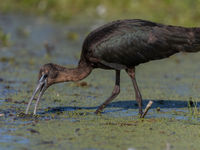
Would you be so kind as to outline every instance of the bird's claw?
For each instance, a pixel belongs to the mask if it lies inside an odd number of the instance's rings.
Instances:
[[[98,109],[94,112],[96,115],[101,114],[102,111]]]

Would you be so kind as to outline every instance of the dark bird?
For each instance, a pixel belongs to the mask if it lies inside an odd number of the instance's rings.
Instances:
[[[109,103],[120,93],[120,71],[124,68],[132,80],[136,98],[137,104],[138,102],[140,117],[143,113],[142,108],[142,97],[136,81],[135,74],[135,67],[140,64],[148,62],[152,60],[156,60],[166,58],[176,53],[181,52],[195,52],[200,51],[200,28],[189,28],[177,26],[165,25],[148,21],[136,19],[131,20],[120,20],[109,23],[98,28],[90,33],[83,42],[81,57],[77,68],[69,69],[59,65],[50,63],[42,66],[39,72],[39,79],[37,87],[30,100],[26,110],[26,114],[27,114],[32,101],[37,92],[40,91],[39,95],[36,102],[34,110],[35,115],[40,98],[48,87],[56,83],[72,81],[77,81],[81,80],[85,78],[90,74],[93,69],[98,68],[107,69],[111,69],[116,71],[116,76],[115,85],[112,93],[110,97],[97,109],[95,113],[100,113],[106,106]]]

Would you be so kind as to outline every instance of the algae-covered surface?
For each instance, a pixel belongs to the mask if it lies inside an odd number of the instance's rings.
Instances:
[[[71,22],[67,24],[59,24],[42,17],[38,17],[15,15],[0,15],[0,26],[1,30],[0,47],[0,150],[21,149],[25,150],[32,149],[56,149],[87,150],[108,150],[112,149],[135,150],[199,150],[200,130],[200,125],[198,105],[199,105],[200,75],[200,53],[188,54],[183,53],[175,55],[169,58],[140,65],[136,69],[137,80],[143,96],[145,106],[149,100],[155,101],[145,119],[138,119],[138,110],[131,81],[127,74],[123,70],[121,77],[121,94],[105,109],[101,115],[95,115],[94,112],[97,108],[111,93],[114,85],[115,77],[115,72],[106,70],[96,69],[87,78],[80,82],[58,84],[49,88],[41,100],[38,111],[38,115],[34,116],[25,116],[22,114],[25,110],[28,101],[36,85],[38,70],[44,64],[50,62],[60,64],[67,67],[75,67],[78,62],[81,50],[81,45],[85,37],[90,31],[105,22],[96,20],[89,24],[85,24],[77,22]],[[33,111],[33,105],[30,111]]]

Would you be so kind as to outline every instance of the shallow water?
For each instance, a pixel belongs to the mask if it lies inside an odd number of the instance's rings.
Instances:
[[[67,83],[55,85],[48,89],[40,103],[37,116],[21,116],[20,113],[25,111],[26,106],[35,86],[37,78],[38,71],[41,65],[50,62],[61,64],[67,67],[73,67],[77,65],[79,59],[82,42],[89,31],[104,21],[95,21],[89,24],[75,21],[68,24],[59,24],[42,17],[14,15],[4,15],[0,14],[0,26],[6,34],[10,34],[9,46],[0,48],[0,115],[0,149],[77,149],[89,150],[116,149],[150,149],[154,150],[159,149],[167,149],[167,145],[171,149],[199,149],[199,144],[200,135],[198,107],[199,103],[199,92],[200,88],[199,84],[200,74],[200,53],[190,54],[178,54],[164,60],[154,61],[141,65],[137,67],[137,80],[143,96],[145,106],[149,100],[155,101],[145,119],[138,119],[138,107],[135,101],[133,89],[131,81],[126,73],[122,71],[121,80],[121,93],[104,111],[100,116],[93,113],[97,108],[110,94],[114,85],[114,71],[109,71],[97,69],[93,71],[91,75],[84,80],[86,86],[76,83]],[[197,103],[195,107],[188,107],[190,97]],[[45,50],[45,42],[52,48]],[[30,111],[33,111],[33,105]]]

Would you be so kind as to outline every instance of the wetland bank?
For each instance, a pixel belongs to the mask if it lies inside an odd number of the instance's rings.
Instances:
[[[102,20],[94,20],[93,22],[79,23],[76,21],[71,21],[65,24],[55,22],[45,17],[40,17],[9,14],[0,14],[0,38],[1,43],[0,52],[0,142],[0,150],[21,149],[52,149],[111,150],[109,149],[160,150],[170,149],[179,150],[199,150],[200,130],[199,107],[200,75],[200,53],[189,54],[181,53],[166,59],[151,62],[137,66],[137,79],[144,101],[145,106],[149,100],[155,101],[145,119],[138,119],[138,107],[135,101],[134,92],[131,81],[126,73],[122,71],[121,80],[121,90],[120,94],[104,111],[101,115],[95,115],[94,112],[99,105],[109,96],[114,84],[114,71],[109,71],[97,69],[87,78],[80,82],[76,83],[67,83],[55,85],[49,88],[43,97],[40,103],[37,116],[33,117],[26,117],[20,116],[20,112],[24,112],[28,101],[35,87],[39,68],[43,64],[50,62],[61,64],[67,67],[73,67],[77,65],[80,55],[82,42],[87,34],[96,27],[107,22]]]

